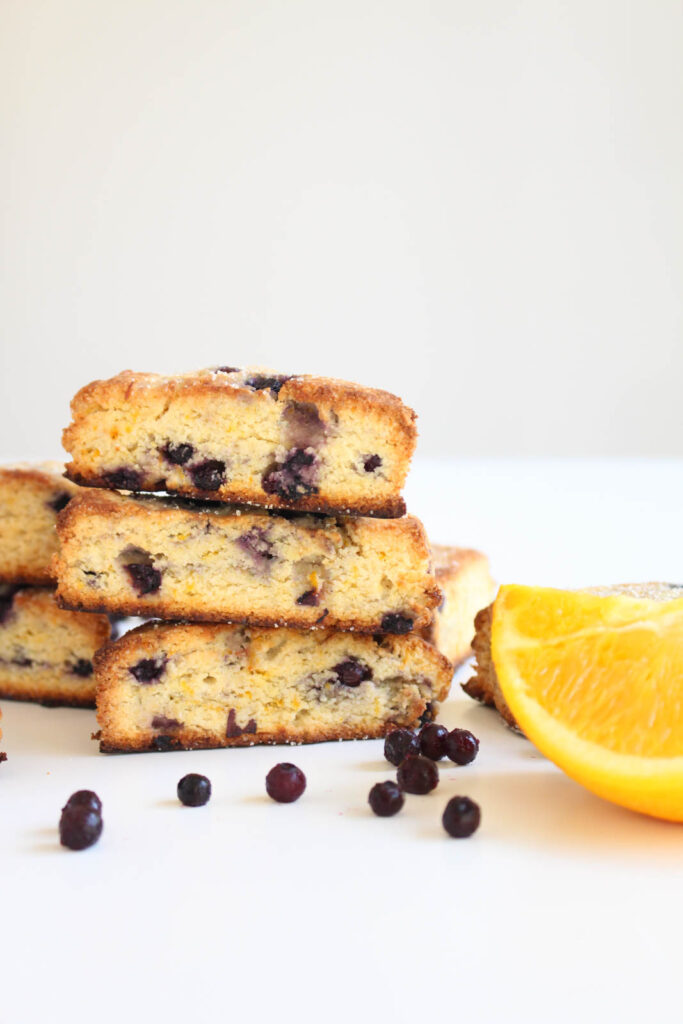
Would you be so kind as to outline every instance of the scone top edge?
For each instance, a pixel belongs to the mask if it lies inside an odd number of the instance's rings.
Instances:
[[[407,429],[413,429],[417,414],[391,392],[339,379],[305,374],[285,375],[259,367],[250,367],[226,372],[213,368],[173,375],[165,375],[142,371],[125,370],[110,378],[94,380],[78,390],[70,403],[73,414],[81,415],[92,409],[106,407],[111,400],[129,401],[137,392],[161,392],[173,397],[192,391],[219,393],[229,391],[239,391],[264,401],[277,401],[284,399],[300,400],[305,396],[309,401],[314,396],[321,400],[355,402],[360,405],[383,407],[396,413],[401,412]],[[272,388],[262,384],[262,380],[275,382]]]

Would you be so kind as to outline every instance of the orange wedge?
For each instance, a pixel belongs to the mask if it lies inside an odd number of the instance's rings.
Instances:
[[[597,795],[625,807],[667,820],[683,821],[683,598],[661,601],[621,595],[597,596],[593,593],[503,585],[493,606],[491,652],[501,689],[520,727],[540,751],[578,782]]]

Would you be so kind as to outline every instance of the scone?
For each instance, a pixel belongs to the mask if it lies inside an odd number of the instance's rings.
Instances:
[[[430,568],[430,548],[422,524],[411,515],[398,519],[338,518],[306,514],[270,514],[266,511],[164,498],[124,496],[112,491],[86,490],[69,504],[59,520],[60,554],[55,563],[59,581],[58,598],[63,607],[201,621],[232,621],[267,626],[323,627],[358,631],[403,633],[428,625],[441,596]]]
[[[57,606],[53,589],[40,587],[16,587],[4,585],[0,588],[0,697],[62,705],[93,707],[95,698],[95,679],[93,661],[95,653],[110,637],[110,624],[107,616],[65,611]]]
[[[263,629],[237,625],[180,624],[149,622],[104,647],[95,658],[101,749],[107,752],[204,748],[271,743],[308,743],[329,740],[379,737],[398,726],[415,726],[429,704],[438,706],[449,690],[453,666],[436,649],[415,635],[381,637],[321,630]]]
[[[490,603],[495,595],[496,587],[490,573],[488,558],[480,551],[440,545],[432,545],[433,566],[438,586],[443,593],[443,599],[437,610],[431,625],[420,631],[422,635],[448,657],[455,668],[471,655],[475,614]]]
[[[475,655],[475,676],[461,687],[465,693],[484,704],[495,708],[510,727],[519,732],[521,731],[502,693],[491,655],[491,629],[493,604],[479,611],[475,619],[475,634],[472,644]],[[680,597],[683,593],[683,585],[657,582],[646,583],[624,584],[601,587],[584,588],[586,592],[602,596],[619,593],[638,598],[665,601]]]
[[[79,484],[134,491],[167,491],[191,497],[309,511],[394,517],[406,511],[401,492],[416,442],[415,415],[395,395],[330,378],[280,375],[260,370],[223,367],[172,377],[126,371],[109,380],[95,381],[78,392],[72,402],[73,423],[63,433],[64,448],[73,456],[66,473]]]
[[[57,549],[56,524],[57,514],[81,488],[63,477],[64,466],[56,461],[33,464],[24,463],[0,467],[0,582],[40,584],[52,582],[51,559]]]

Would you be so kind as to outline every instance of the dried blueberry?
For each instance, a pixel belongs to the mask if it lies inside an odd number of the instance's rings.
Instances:
[[[218,372],[227,374],[240,372],[239,368],[228,366],[222,366],[220,367],[216,367],[215,372]]]
[[[397,778],[399,786],[408,793],[419,795],[424,795],[435,789],[439,780],[437,765],[431,760],[421,755],[410,755],[403,760],[398,769]]]
[[[265,493],[274,494],[289,500],[318,492],[317,482],[318,464],[319,460],[314,450],[310,448],[291,448],[282,463],[277,463],[265,471],[262,480],[262,486]]]
[[[240,549],[249,554],[256,564],[261,568],[266,568],[268,562],[274,559],[273,548],[274,546],[267,536],[266,530],[261,527],[255,526],[237,538],[235,542]]]
[[[327,427],[325,422],[322,418],[316,405],[312,403],[300,402],[289,402],[282,415],[282,421],[285,426],[286,434],[286,443],[288,448],[317,448],[324,442],[327,435]]]
[[[180,741],[176,738],[172,736],[164,734],[160,734],[152,739],[150,745],[150,749],[155,751],[162,752],[169,751],[182,748]]]
[[[0,624],[3,624],[8,618],[12,610],[13,600],[15,595],[20,588],[14,585],[0,585]]]
[[[371,679],[373,675],[371,668],[356,657],[352,657],[339,663],[333,667],[332,671],[336,673],[339,682],[350,687],[357,687],[364,681]]]
[[[33,660],[24,655],[19,655],[11,659],[11,663],[17,666],[22,667],[29,667],[33,665]]]
[[[466,838],[473,834],[480,825],[481,817],[481,812],[478,804],[466,796],[455,796],[447,804],[442,819],[443,826],[449,835],[455,838]]]
[[[419,720],[421,725],[425,725],[433,721],[436,716],[438,705],[436,705],[431,702],[427,702],[425,709]]]
[[[137,681],[142,684],[148,684],[156,682],[164,672],[166,665],[166,656],[161,656],[157,658],[145,658],[141,659],[134,665],[128,669]]]
[[[373,454],[364,457],[363,462],[364,470],[369,473],[373,472],[382,465],[382,459],[378,454]]]
[[[90,677],[93,673],[93,662],[87,659],[80,658],[69,666],[69,671],[76,676],[84,678]]]
[[[420,751],[420,745],[419,736],[415,733],[407,729],[396,729],[386,737],[384,745],[384,756],[391,763],[397,766],[409,755],[417,755]]]
[[[129,490],[133,491],[141,489],[142,478],[142,474],[138,471],[130,467],[121,467],[121,468],[103,473],[103,478],[107,487],[116,489]]]
[[[67,804],[62,811],[59,824],[60,841],[63,846],[73,850],[81,850],[92,846],[99,838],[103,829],[103,822],[100,812],[85,804],[79,804],[71,806]]]
[[[444,726],[433,723],[424,726],[420,733],[420,750],[423,755],[434,761],[438,761],[444,757],[446,752],[446,740],[448,736],[448,731]]]
[[[479,748],[479,740],[468,730],[455,728],[447,736],[445,742],[445,753],[453,762],[461,766],[471,763],[476,758]]]
[[[67,492],[61,492],[48,502],[49,507],[53,509],[56,512],[60,512],[67,506],[73,495]]]
[[[84,806],[100,814],[102,810],[102,803],[97,794],[92,791],[86,790],[78,790],[70,796],[64,809],[79,806]]]
[[[306,787],[306,778],[303,772],[296,766],[290,763],[280,763],[271,769],[266,778],[266,791],[271,798],[278,802],[289,803],[299,799]]]
[[[226,465],[225,462],[218,460],[207,460],[192,466],[189,471],[195,485],[198,489],[211,492],[216,491],[221,487],[225,480]]]
[[[181,466],[187,463],[194,454],[194,447],[188,443],[181,443],[175,444],[168,442],[160,451],[164,458],[171,464]]]
[[[404,634],[408,633],[412,630],[414,621],[413,618],[397,613],[386,613],[383,617],[381,623],[381,629],[387,633],[398,634]]]
[[[6,752],[0,751],[0,763],[6,762],[8,758]]]
[[[179,720],[161,715],[156,715],[152,717],[151,728],[156,729],[171,730],[181,728],[182,724]]]
[[[161,585],[162,575],[160,570],[156,569],[153,565],[135,562],[123,565],[123,567],[128,574],[132,584],[139,596],[157,592]]]
[[[398,785],[390,780],[384,782],[375,784],[370,791],[368,799],[371,808],[376,815],[386,817],[395,815],[402,807],[404,803],[404,797]]]
[[[236,712],[234,708],[229,709],[226,731],[226,738],[233,738],[238,737],[244,734],[255,734],[257,731],[257,724],[255,719],[250,719],[244,727],[240,727],[236,721]]]
[[[276,396],[278,396],[281,388],[287,380],[291,379],[291,376],[281,375],[254,375],[244,381],[245,386],[252,388],[254,390],[264,390],[268,389]]]
[[[296,601],[297,605],[317,607],[320,601],[320,594],[316,589],[312,589],[305,592],[298,597]]]
[[[177,788],[177,794],[180,801],[186,806],[196,807],[205,805],[209,801],[211,794],[211,783],[208,778],[200,774],[190,773],[182,778],[178,783]]]

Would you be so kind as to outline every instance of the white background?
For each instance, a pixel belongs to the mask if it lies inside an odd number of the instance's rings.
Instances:
[[[678,0],[386,0],[4,0],[0,6],[0,108],[3,119],[0,200],[2,206],[0,457],[19,452],[31,457],[56,453],[71,394],[84,382],[125,368],[172,370],[204,365],[262,363],[285,371],[329,373],[396,390],[421,413],[422,453],[681,454],[683,219],[683,7]]]
[[[403,811],[393,820],[374,818],[366,804],[369,788],[395,772],[382,756],[382,741],[120,756],[100,755],[89,736],[96,726],[93,712],[2,702],[6,764],[0,765],[0,1024],[216,1024],[645,1024],[681,1024],[681,922],[683,918],[683,828],[612,807],[575,784],[455,686],[441,720],[472,729],[482,742],[478,759],[465,769],[443,764],[438,788],[427,797],[407,797]],[[683,549],[679,542],[683,478],[680,461],[463,460],[416,467],[406,496],[437,539],[469,538],[492,552],[499,578],[524,582],[581,583],[658,577],[683,583]],[[61,850],[57,841],[58,812],[72,790],[93,787],[103,799],[105,828],[98,846],[79,854]],[[280,760],[294,760],[307,774],[308,790],[296,805],[274,805],[264,794],[265,773]],[[482,805],[482,829],[468,841],[449,840],[439,822],[447,799],[462,792]],[[210,775],[214,793],[205,809],[184,809],[174,796],[178,779],[191,770]]]

